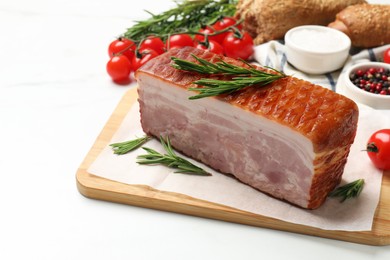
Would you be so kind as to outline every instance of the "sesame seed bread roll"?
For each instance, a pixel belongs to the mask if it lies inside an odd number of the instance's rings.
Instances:
[[[381,46],[390,43],[390,5],[359,4],[357,5],[349,6],[336,15],[336,20],[328,25],[329,27],[337,29],[343,32],[349,36],[353,45],[357,47],[361,47],[365,48]]]
[[[236,18],[243,19],[243,27],[254,39],[255,44],[260,44],[271,40],[282,39],[287,31],[294,27],[302,25],[326,25],[335,20],[336,14],[348,6],[366,2],[363,0],[286,0],[282,1],[276,0],[239,0],[237,5]]]

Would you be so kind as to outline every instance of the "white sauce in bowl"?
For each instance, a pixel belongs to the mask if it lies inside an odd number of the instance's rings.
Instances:
[[[338,50],[339,49],[344,48],[344,45],[342,44],[343,40],[340,35],[331,31],[323,30],[311,29],[307,28],[305,29],[297,30],[291,33],[291,41],[295,44],[304,49],[310,51],[325,51],[325,52]]]
[[[310,25],[303,26],[299,26],[291,29],[286,33],[285,38],[286,53],[287,61],[298,69],[306,73],[313,74],[323,74],[340,69],[344,64],[348,57],[351,44],[350,38],[345,34],[335,29],[324,26]]]

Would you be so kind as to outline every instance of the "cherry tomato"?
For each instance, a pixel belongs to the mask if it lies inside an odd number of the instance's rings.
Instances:
[[[390,65],[390,48],[389,48],[386,50],[385,51],[383,55],[383,60],[385,63],[389,63]]]
[[[165,46],[163,41],[159,37],[155,36],[149,36],[141,43],[140,48],[141,49],[145,49],[147,48],[155,50],[158,54],[161,54],[165,52]]]
[[[243,32],[241,38],[238,38],[233,32],[229,32],[227,36],[225,38],[222,46],[223,46],[225,53],[226,56],[234,58],[238,58],[246,60],[250,58],[254,52],[254,45],[252,37],[246,32]]]
[[[154,50],[152,49],[146,48],[144,49],[140,49],[138,54],[134,55],[133,60],[132,58],[132,63],[134,71],[135,71],[144,64],[148,61],[160,55]]]
[[[210,34],[214,33],[215,30],[211,27],[210,26],[206,26],[206,27],[200,29],[199,32],[205,34]],[[194,37],[194,40],[198,42],[202,42],[205,41],[205,36],[196,34]],[[210,36],[209,35],[208,40],[215,40],[219,35],[215,36]]]
[[[169,37],[169,38],[167,41],[167,49],[178,48],[186,46],[194,46],[193,40],[190,35],[186,34],[177,34]]]
[[[207,50],[216,54],[223,55],[224,53],[223,47],[217,42],[212,40],[209,40],[208,45],[208,47],[206,43],[198,43],[195,47],[199,49],[206,50]]]
[[[390,168],[390,129],[381,129],[372,134],[372,135],[369,139],[367,145],[367,153],[372,162],[377,168],[385,170],[389,170]]]
[[[115,83],[124,83],[130,80],[129,76],[132,70],[132,65],[128,58],[124,55],[120,54],[122,55],[114,56],[108,61],[106,67],[107,72]]]
[[[227,28],[228,27],[235,25],[237,22],[237,20],[231,17],[224,17],[216,22],[213,26],[213,27],[215,31],[219,31]],[[228,31],[214,36],[216,38],[212,39],[222,44],[224,40],[224,39],[227,35],[229,33]],[[236,25],[237,29],[242,30],[242,25],[240,24]]]
[[[119,38],[110,43],[110,44],[108,48],[108,53],[110,58],[118,54],[122,54],[126,56],[130,61],[134,55],[134,52],[136,48],[136,44],[132,41],[128,39],[124,38]]]

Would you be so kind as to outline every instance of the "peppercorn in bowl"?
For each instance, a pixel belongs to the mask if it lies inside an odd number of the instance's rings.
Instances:
[[[362,62],[352,66],[346,70],[343,80],[345,85],[344,87],[345,95],[357,102],[367,105],[376,109],[390,109],[390,64],[379,62]]]

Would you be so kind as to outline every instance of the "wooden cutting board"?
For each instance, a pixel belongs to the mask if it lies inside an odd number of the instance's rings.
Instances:
[[[124,118],[137,98],[136,88],[132,88],[125,94],[77,171],[76,177],[78,190],[85,196],[90,198],[167,211],[214,219],[243,224],[316,236],[371,245],[390,245],[390,172],[385,173],[383,178],[380,201],[375,214],[373,227],[371,231],[365,232],[329,231],[302,225],[295,224],[239,210],[225,206],[197,199],[184,195],[175,193],[159,191],[147,186],[135,185],[130,185],[109,180],[88,173],[87,170],[100,153],[108,144]]]

